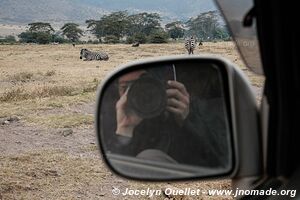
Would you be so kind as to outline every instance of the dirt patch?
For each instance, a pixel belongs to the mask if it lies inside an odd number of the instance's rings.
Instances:
[[[125,188],[136,189],[145,189],[149,188],[159,190],[169,187],[201,189],[230,189],[230,181],[193,182],[189,183],[148,183],[131,181],[125,180],[114,175],[108,170],[101,160],[96,143],[96,138],[93,129],[73,129],[72,134],[65,136],[61,133],[63,129],[43,129],[35,127],[29,127],[19,122],[8,126],[2,126],[0,130],[0,143],[5,145],[5,149],[2,144],[0,148],[0,194],[3,199],[120,199],[112,194],[112,189],[117,188],[124,192]],[[195,199],[221,199],[214,197],[210,197],[206,195],[201,195]],[[150,199],[146,196],[133,196],[129,199]],[[163,194],[151,199],[164,199]],[[225,196],[224,199],[229,199]]]

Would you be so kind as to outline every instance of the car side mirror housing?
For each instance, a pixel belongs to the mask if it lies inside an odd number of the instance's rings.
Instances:
[[[163,57],[135,62],[120,67],[106,78],[99,88],[96,118],[96,128],[99,146],[104,160],[112,171],[121,176],[132,179],[154,181],[162,181],[212,178],[217,177],[236,177],[240,175],[255,176],[261,172],[259,152],[259,131],[258,114],[255,97],[250,85],[237,67],[227,60],[214,56],[183,56]]]

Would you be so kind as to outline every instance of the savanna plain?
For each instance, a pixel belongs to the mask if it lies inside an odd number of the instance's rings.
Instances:
[[[107,75],[121,64],[134,60],[157,56],[186,54],[183,43],[169,43],[167,44],[145,44],[135,48],[125,44],[110,45],[106,44],[73,46],[69,44],[57,45],[36,45],[32,44],[12,45],[0,45],[0,52],[0,199],[124,199],[166,199],[163,195],[154,197],[140,196],[117,197],[112,194],[112,189],[117,188],[122,190],[126,188],[135,189],[162,189],[168,187],[200,189],[230,189],[232,184],[229,180],[158,183],[150,183],[131,181],[120,178],[109,171],[103,162],[98,150],[94,125],[94,117],[97,85],[101,83]],[[264,80],[262,76],[255,75],[246,68],[232,42],[221,42],[211,43],[207,42],[195,50],[195,54],[209,53],[223,56],[235,63],[246,73],[256,93],[258,102]],[[79,59],[80,48],[87,48],[93,51],[103,51],[109,53],[109,61],[84,61]],[[209,196],[204,194],[191,199],[231,199],[231,197]],[[180,196],[174,199],[183,199]],[[182,197],[188,199],[192,197]]]

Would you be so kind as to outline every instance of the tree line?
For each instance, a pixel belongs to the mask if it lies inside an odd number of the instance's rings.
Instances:
[[[219,22],[218,11],[211,11],[199,14],[198,16],[191,18],[187,22],[177,21],[168,23],[163,26],[161,16],[157,13],[148,13],[146,12],[134,14],[130,14],[126,11],[117,11],[103,16],[98,20],[92,19],[86,20],[87,30],[97,38],[97,40],[90,40],[89,43],[132,43],[136,42],[143,43],[165,43],[171,39],[176,40],[192,35],[196,36],[199,40],[204,41],[229,40],[230,36],[226,27]],[[74,23],[67,23],[62,26],[58,32],[54,30],[50,23],[40,22],[29,23],[27,30],[18,35],[20,42],[46,44],[54,42],[57,43],[66,43],[70,42],[75,43],[84,42],[79,39],[85,34],[78,24]],[[12,40],[12,37],[6,39]]]

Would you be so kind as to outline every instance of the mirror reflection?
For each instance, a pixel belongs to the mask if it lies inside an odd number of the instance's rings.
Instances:
[[[204,63],[182,62],[178,62],[147,65],[134,70],[119,74],[105,87],[101,101],[100,116],[100,142],[112,167],[123,175],[155,179],[215,175],[228,172],[232,166],[231,138],[224,89],[224,82],[219,68],[214,64]]]

